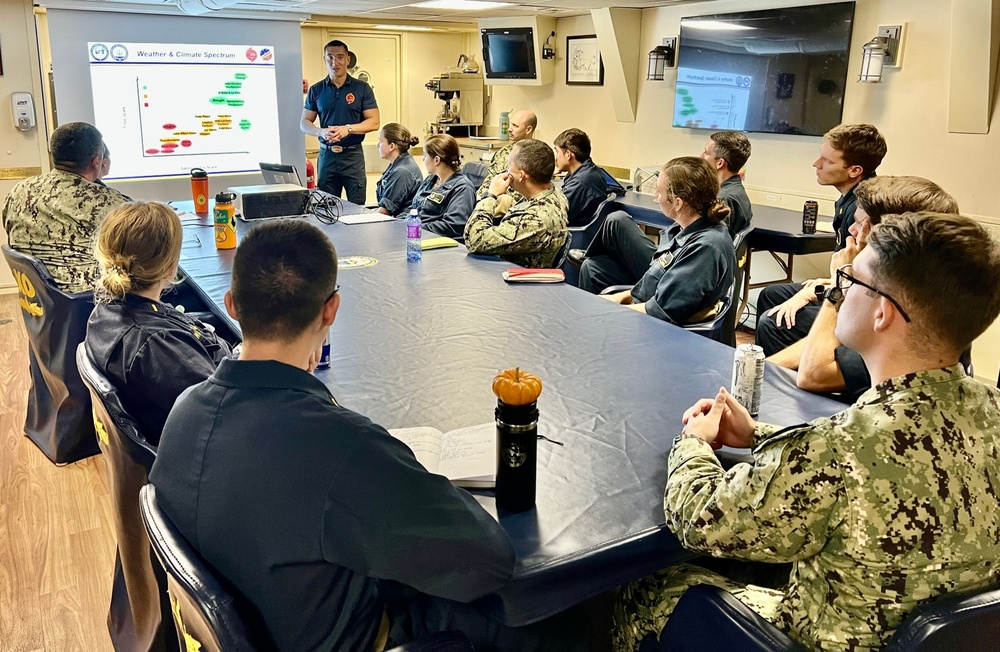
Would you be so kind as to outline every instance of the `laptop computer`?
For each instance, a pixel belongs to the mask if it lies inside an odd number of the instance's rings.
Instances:
[[[265,163],[261,162],[259,165],[265,184],[269,185],[282,184],[294,184],[304,188],[304,186],[295,166],[291,165]]]

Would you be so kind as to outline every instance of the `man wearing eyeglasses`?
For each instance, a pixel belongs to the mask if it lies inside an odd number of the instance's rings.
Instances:
[[[686,548],[723,557],[794,565],[786,589],[779,591],[743,585],[695,566],[675,567],[625,587],[616,615],[616,649],[631,649],[648,632],[659,632],[685,588],[698,583],[722,586],[811,650],[881,649],[915,606],[944,594],[981,589],[995,584],[1000,543],[999,498],[995,490],[1000,476],[1000,391],[967,377],[958,357],[1000,314],[1000,245],[973,219],[951,214],[913,213],[889,216],[869,231],[868,245],[836,273],[837,339],[861,354],[874,384],[854,405],[829,418],[783,428],[758,423],[722,388],[713,399],[702,399],[683,415],[684,426],[668,457],[664,508],[666,523]],[[715,443],[753,449],[754,462],[723,470],[709,445]]]
[[[2,223],[13,249],[38,258],[46,267],[60,288],[69,293],[85,292],[93,289],[98,276],[98,267],[92,251],[94,233],[106,214],[113,208],[131,200],[120,192],[104,185],[101,180],[110,170],[110,153],[99,130],[89,123],[75,122],[59,126],[51,135],[50,146],[53,169],[41,175],[20,181],[8,194],[2,210]]]
[[[836,313],[831,303],[820,301],[815,320],[805,338],[770,357],[770,361],[797,371],[796,382],[800,388],[816,392],[838,392],[841,400],[850,404],[872,385],[866,366],[858,353],[840,343],[835,336]],[[838,269],[850,264],[867,243],[867,236],[873,226],[879,223],[884,215],[923,211],[957,214],[959,209],[954,198],[933,182],[920,177],[908,176],[882,176],[862,181],[855,189],[857,204],[844,247],[833,254],[831,262],[831,279],[835,279]],[[825,288],[817,293],[818,300],[825,296]]]

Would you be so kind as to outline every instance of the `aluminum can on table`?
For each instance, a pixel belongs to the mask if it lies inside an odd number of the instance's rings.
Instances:
[[[752,344],[740,344],[735,351],[733,371],[730,391],[736,400],[745,407],[752,416],[756,417],[759,412],[762,390],[765,361],[765,356],[762,347]]]
[[[315,368],[318,369],[329,369],[331,365],[331,349],[329,340],[329,336],[327,336],[322,344],[321,357]]]

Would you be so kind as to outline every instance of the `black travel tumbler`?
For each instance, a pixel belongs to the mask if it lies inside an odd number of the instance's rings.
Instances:
[[[534,506],[536,493],[537,448],[537,429],[538,417],[537,402],[516,406],[507,404],[500,399],[495,412],[497,433],[498,463],[496,482],[496,503],[499,508],[514,512],[525,511]]]

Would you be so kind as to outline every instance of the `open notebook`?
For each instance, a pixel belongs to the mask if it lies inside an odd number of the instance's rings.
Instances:
[[[416,458],[428,471],[446,476],[455,486],[473,488],[489,488],[495,486],[497,465],[496,436],[496,423],[490,423],[453,430],[444,433],[432,427],[415,427],[389,430],[390,434],[410,447]]]

